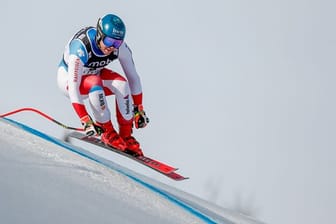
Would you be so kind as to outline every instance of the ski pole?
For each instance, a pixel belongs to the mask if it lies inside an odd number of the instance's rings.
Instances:
[[[64,128],[67,129],[79,131],[84,131],[84,129],[82,128],[77,128],[68,126],[58,121],[46,114],[36,109],[32,108],[21,108],[4,114],[1,114],[0,117],[5,117],[24,111],[31,111],[36,113],[51,121]]]

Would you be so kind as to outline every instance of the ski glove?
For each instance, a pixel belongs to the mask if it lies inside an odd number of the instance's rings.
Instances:
[[[144,112],[143,107],[140,103],[140,105],[134,105],[134,111],[133,109],[134,116],[134,120],[135,126],[137,129],[140,128],[144,128],[149,123],[149,119],[146,115],[145,110]]]
[[[92,136],[96,135],[99,136],[104,132],[102,127],[101,127],[93,122],[93,121],[89,115],[83,116],[85,117],[80,118],[82,124],[84,128],[84,130],[87,136]]]

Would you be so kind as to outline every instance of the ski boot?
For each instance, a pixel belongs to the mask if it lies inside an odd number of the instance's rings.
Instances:
[[[102,135],[101,136],[101,141],[106,145],[112,147],[121,151],[125,151],[127,145],[124,141],[115,130],[110,120],[108,122],[101,124],[100,122],[99,124],[103,129],[104,131]]]
[[[126,144],[126,148],[125,152],[135,156],[143,156],[143,153],[140,147],[140,143],[131,135],[132,133],[132,124],[128,125],[120,125],[120,129],[119,133],[121,138],[123,139]]]

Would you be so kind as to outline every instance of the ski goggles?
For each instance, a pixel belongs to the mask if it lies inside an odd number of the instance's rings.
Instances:
[[[106,36],[103,38],[103,42],[105,46],[109,48],[110,47],[119,48],[123,42],[123,40],[116,39]]]

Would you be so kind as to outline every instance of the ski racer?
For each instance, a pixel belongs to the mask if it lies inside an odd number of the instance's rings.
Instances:
[[[141,81],[134,64],[132,56],[132,52],[124,40],[126,30],[124,22],[116,15],[112,14],[108,14],[98,19],[97,27],[87,27],[80,30],[72,37],[65,47],[62,59],[59,65],[57,75],[58,86],[61,90],[70,100],[72,106],[79,118],[87,135],[101,135],[101,139],[105,145],[136,155],[143,155],[139,142],[132,136],[133,122],[136,128],[144,128],[149,121],[143,109],[143,97]],[[106,96],[115,95],[116,107],[116,118],[119,128],[118,133],[112,123]],[[108,68],[107,65],[118,58],[126,77]],[[87,98],[92,111],[94,121],[90,116],[84,102]]]

